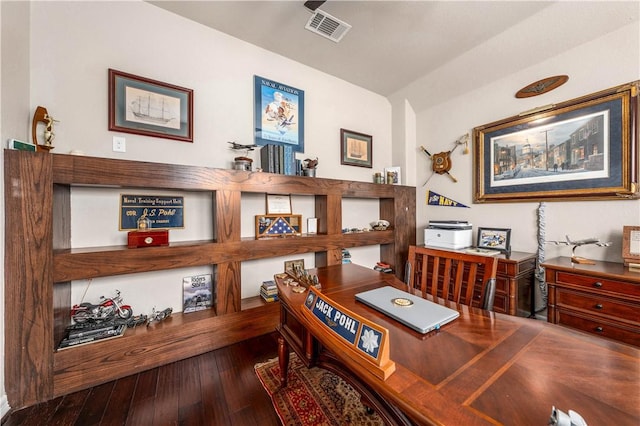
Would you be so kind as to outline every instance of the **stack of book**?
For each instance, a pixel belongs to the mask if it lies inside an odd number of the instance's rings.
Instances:
[[[273,280],[263,281],[261,288],[260,293],[263,299],[268,302],[273,302],[278,300],[278,292],[276,284]]]
[[[127,328],[127,324],[122,322],[118,323],[114,323],[114,321],[110,321],[103,323],[97,322],[84,324],[81,326],[75,325],[67,328],[65,337],[63,338],[58,347],[58,350],[61,350],[82,345],[110,339],[122,336]]]
[[[300,161],[296,160],[293,148],[292,146],[284,145],[267,144],[260,149],[261,168],[265,172],[289,175],[298,175],[300,168]]]
[[[351,260],[351,255],[349,251],[345,249],[342,249],[342,262],[343,264],[347,264],[352,263]]]
[[[377,262],[373,269],[377,271],[378,271],[386,273],[391,273],[394,271],[393,270],[390,265],[384,262]]]

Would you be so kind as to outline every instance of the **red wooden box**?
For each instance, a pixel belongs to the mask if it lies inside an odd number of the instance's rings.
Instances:
[[[132,231],[128,232],[128,248],[134,248],[156,246],[165,246],[169,244],[168,235],[168,230],[153,230],[149,231]]]

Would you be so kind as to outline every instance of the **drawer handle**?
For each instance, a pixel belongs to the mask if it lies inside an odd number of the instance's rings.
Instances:
[[[592,285],[597,288],[601,288],[603,284],[600,282],[596,282]]]
[[[601,310],[602,308],[603,310],[603,305],[599,303],[595,305],[595,309]]]
[[[603,327],[601,326],[597,326],[595,329],[596,332],[601,333],[604,331]]]

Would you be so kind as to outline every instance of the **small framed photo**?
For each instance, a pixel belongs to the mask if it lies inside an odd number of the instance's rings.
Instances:
[[[506,254],[510,253],[511,250],[510,245],[510,237],[511,229],[503,228],[478,228],[477,241],[477,248],[497,250]]]
[[[111,69],[109,69],[109,130],[177,140],[187,142],[193,142],[193,90]]]
[[[296,260],[284,261],[285,272],[288,272],[301,271],[305,269],[304,263],[304,259],[298,259]]]
[[[340,129],[341,141],[341,164],[355,166],[372,168],[372,136],[344,129]]]
[[[640,226],[623,226],[622,256],[626,267],[630,264],[640,264]]]
[[[393,167],[389,167],[384,169],[384,174],[386,181],[386,183],[390,183],[396,185],[400,185],[401,183],[401,169],[398,165]]]
[[[274,215],[283,214],[288,215],[292,214],[291,199],[289,195],[280,195],[266,194],[266,207],[267,215]]]

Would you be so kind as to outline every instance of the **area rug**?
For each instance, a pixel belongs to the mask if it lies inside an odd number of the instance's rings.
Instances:
[[[255,369],[258,377],[272,400],[275,409],[283,424],[287,426],[311,426],[350,425],[373,426],[384,425],[383,421],[376,413],[368,414],[366,409],[360,401],[360,394],[341,378],[333,373],[321,368],[316,367],[308,369],[293,352],[290,357],[288,375],[288,383],[286,388],[281,388],[279,379],[280,371],[277,358],[256,365]]]

